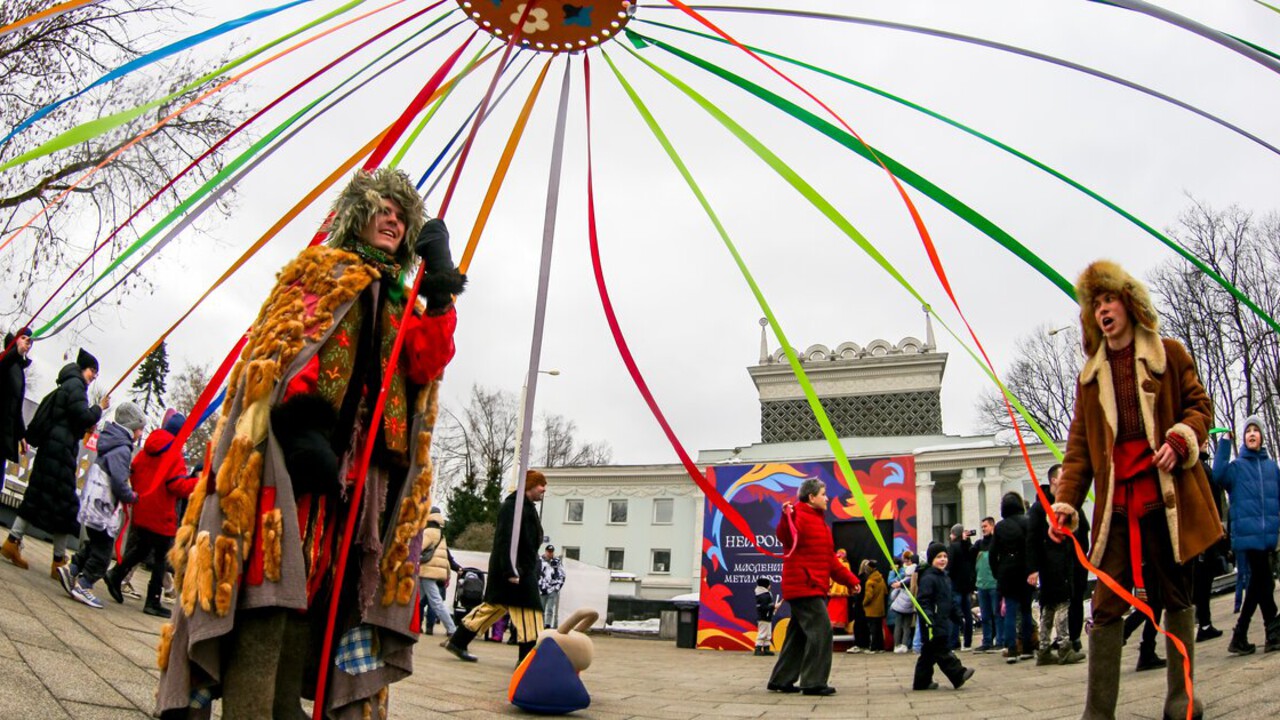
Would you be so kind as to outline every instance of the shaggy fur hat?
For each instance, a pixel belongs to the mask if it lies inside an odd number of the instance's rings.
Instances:
[[[1098,293],[1111,292],[1119,296],[1135,326],[1142,326],[1154,332],[1158,331],[1158,314],[1145,285],[1125,271],[1117,264],[1108,260],[1098,260],[1089,265],[1080,276],[1075,287],[1076,296],[1079,303],[1083,345],[1086,355],[1092,356],[1101,345],[1103,334],[1095,319],[1092,304]]]
[[[407,174],[402,171],[388,168],[379,168],[371,173],[363,170],[358,171],[336,199],[332,207],[333,216],[326,228],[330,234],[328,244],[335,248],[352,249],[359,241],[359,234],[380,209],[382,199],[390,200],[401,208],[405,221],[405,235],[393,260],[404,270],[411,266],[413,245],[426,220],[424,203]]]

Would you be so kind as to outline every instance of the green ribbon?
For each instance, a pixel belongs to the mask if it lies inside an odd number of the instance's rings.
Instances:
[[[185,95],[195,89],[291,38],[344,13],[368,0],[352,0],[338,8],[264,45],[191,82],[180,89],[166,96],[114,114],[82,123],[49,140],[35,148],[14,158],[0,166],[0,171],[4,171],[66,148],[86,142],[128,122],[154,109]]]
[[[95,277],[93,281],[70,302],[33,334],[40,338],[52,328],[112,272],[221,184],[310,111],[366,71],[450,16],[451,11],[435,19],[378,56],[285,120],[229,163],[220,171],[210,178],[128,247]]]
[[[398,168],[405,154],[416,142],[420,134],[442,105],[447,100],[458,85],[461,78],[465,76],[465,72],[448,83],[443,93],[435,102],[409,135],[392,159],[387,167]],[[467,71],[475,65],[487,50],[493,41],[492,36],[480,49],[466,65]]]
[[[996,139],[930,109],[880,89],[826,69],[773,52],[751,46],[744,46],[756,53],[783,61],[857,87],[927,115],[980,139],[1030,164],[1083,193],[1137,226],[1189,262],[1248,308],[1275,331],[1280,334],[1280,324],[1271,315],[1214,269],[1179,243],[1103,196],[1046,164]],[[685,60],[723,77],[730,74],[707,61],[660,41],[629,30],[630,34],[638,35],[645,44],[652,44]],[[725,40],[716,36],[653,21],[644,21],[650,24],[727,44]],[[789,107],[780,106],[771,99],[779,97],[767,91],[762,95],[751,88],[759,88],[742,79],[738,85],[794,116]],[[840,141],[856,151],[863,145],[855,138],[848,138],[856,147],[848,142]],[[848,134],[839,128],[829,126],[834,132]],[[865,153],[859,153],[865,158],[875,162]],[[807,124],[807,118],[796,116]],[[1074,288],[1068,292],[1074,299]]]

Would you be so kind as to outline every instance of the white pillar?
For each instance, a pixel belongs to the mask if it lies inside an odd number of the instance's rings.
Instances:
[[[965,529],[977,530],[979,526],[981,517],[979,505],[980,501],[979,485],[981,481],[978,477],[976,468],[963,469],[959,483],[961,496],[960,519]]]
[[[916,545],[919,554],[923,555],[924,551],[933,539],[933,505],[932,494],[934,485],[930,472],[917,470],[915,475],[917,508],[916,513],[916,526],[917,530]]]
[[[998,522],[1000,518],[1000,505],[1003,494],[1003,485],[1004,479],[998,466],[986,468],[983,484],[986,498],[986,508],[984,516],[990,516]]]

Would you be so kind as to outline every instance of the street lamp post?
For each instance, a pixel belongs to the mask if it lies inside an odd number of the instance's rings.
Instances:
[[[524,476],[528,468],[528,451],[527,444],[529,440],[526,436],[526,424],[525,415],[529,381],[530,377],[526,376],[520,395],[517,419],[518,423],[515,439],[513,470],[513,485],[515,491],[521,491]],[[537,370],[536,373],[558,376],[561,372],[557,369]]]
[[[1072,329],[1075,326],[1071,325],[1067,325],[1062,327],[1057,328],[1047,331],[1047,336],[1054,336],[1061,332]]]

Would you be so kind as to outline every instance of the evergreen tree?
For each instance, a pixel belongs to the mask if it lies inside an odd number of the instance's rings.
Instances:
[[[150,414],[153,403],[163,408],[166,389],[166,379],[169,371],[166,344],[162,342],[155,350],[148,354],[138,368],[137,376],[132,386],[131,395],[135,401],[139,402],[145,414]]]
[[[492,463],[482,479],[474,466],[465,474],[458,486],[453,489],[449,499],[449,520],[445,527],[445,537],[452,545],[469,526],[482,523],[493,523],[496,519],[502,501],[501,493],[503,474],[503,468]]]

